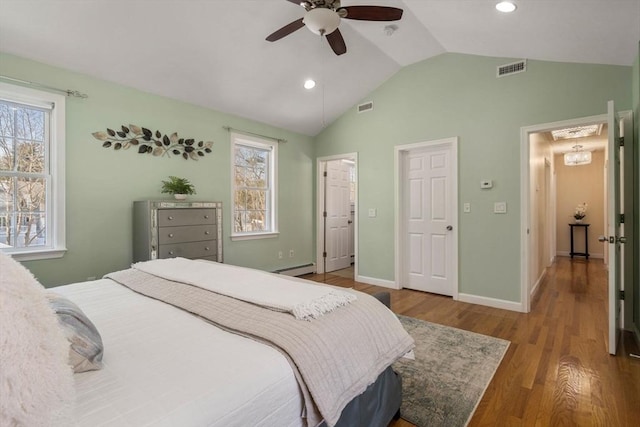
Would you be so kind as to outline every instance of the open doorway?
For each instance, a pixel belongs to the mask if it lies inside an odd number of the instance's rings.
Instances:
[[[352,279],[357,276],[357,153],[350,153],[341,155],[317,158],[317,193],[318,197],[317,206],[317,273],[330,273]]]
[[[526,156],[528,189],[523,194],[524,210],[528,217],[526,234],[527,246],[526,271],[526,286],[523,290],[523,311],[529,311],[531,298],[535,295],[549,268],[557,257],[567,257],[578,263],[605,259],[605,245],[597,241],[598,237],[606,234],[606,196],[605,191],[607,134],[606,115],[549,123],[527,129],[528,150],[523,150]],[[581,219],[578,214],[586,209],[586,215]]]
[[[630,325],[629,317],[633,307],[631,299],[624,299],[624,289],[630,289],[633,283],[632,260],[633,245],[625,245],[625,235],[633,235],[633,222],[626,223],[624,216],[633,213],[634,194],[630,189],[634,178],[629,174],[625,174],[624,170],[633,170],[633,147],[624,143],[624,136],[632,133],[632,114],[628,111],[617,113],[611,100],[608,104],[608,114],[521,128],[521,173],[522,293],[522,311],[528,312],[537,287],[544,277],[549,260],[539,261],[547,240],[551,242],[551,254],[572,262],[577,256],[584,267],[598,263],[607,273],[609,332],[609,353],[615,354],[621,325]],[[588,145],[592,140],[580,135],[571,135],[582,138],[569,138],[571,146],[568,155],[553,147],[557,141],[549,137],[549,132],[560,129],[577,133],[583,128],[594,126],[602,136],[607,132],[606,147],[600,150],[596,141],[594,146]],[[540,193],[545,193],[544,181],[548,179],[547,162],[551,168],[550,193],[545,206]],[[543,210],[550,209],[555,220],[545,224]],[[581,209],[587,201],[587,217],[582,219],[575,215]],[[581,248],[571,247],[571,230],[574,230],[574,244]],[[626,321],[621,322],[621,313]]]

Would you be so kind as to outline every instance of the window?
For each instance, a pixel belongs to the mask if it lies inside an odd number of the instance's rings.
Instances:
[[[6,84],[0,83],[0,249],[13,255],[20,260],[28,260],[61,257],[65,251],[64,216],[64,142],[65,100],[64,96]]]
[[[231,137],[232,145],[232,178],[233,210],[232,239],[242,239],[271,237],[277,234],[276,205],[276,187],[277,143],[265,140],[232,133]]]

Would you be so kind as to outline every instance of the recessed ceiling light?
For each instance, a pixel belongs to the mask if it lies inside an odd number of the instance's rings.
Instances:
[[[496,6],[495,6],[497,10],[504,13],[508,13],[512,12],[516,10],[516,5],[513,3],[509,1],[503,1],[501,2],[496,4]]]
[[[316,83],[313,79],[307,79],[304,83],[304,88],[309,90],[315,87]]]

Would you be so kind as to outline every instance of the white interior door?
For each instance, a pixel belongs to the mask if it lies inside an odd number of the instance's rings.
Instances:
[[[450,146],[435,145],[411,149],[406,152],[403,164],[404,171],[403,194],[405,234],[403,251],[405,279],[404,287],[451,296],[455,293],[453,242],[455,235],[453,231],[455,215],[453,207],[456,191],[454,183],[453,168],[454,157]]]
[[[349,267],[351,263],[350,241],[351,235],[351,205],[350,201],[351,163],[340,160],[331,160],[326,162],[326,204],[325,208],[326,216],[326,272],[333,271]]]
[[[621,302],[619,295],[621,288],[621,278],[622,266],[621,245],[625,239],[622,235],[620,216],[621,190],[619,185],[622,181],[620,163],[621,158],[620,135],[620,122],[614,108],[614,101],[608,101],[608,140],[607,191],[609,196],[607,201],[608,237],[600,238],[609,241],[608,262],[609,315],[609,354],[616,355],[621,330],[620,321]]]

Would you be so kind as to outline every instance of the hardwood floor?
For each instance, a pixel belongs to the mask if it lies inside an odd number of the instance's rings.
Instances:
[[[497,425],[502,426],[640,426],[640,360],[629,356],[630,352],[639,354],[631,335],[626,333],[616,356],[609,356],[607,349],[607,303],[606,272],[602,260],[592,259],[588,261],[560,257],[550,269],[532,303],[532,311],[526,314],[454,301],[449,297],[409,290],[393,290],[360,283],[330,274],[305,276],[305,278],[345,287],[351,287],[370,294],[382,290],[390,291],[393,311],[400,314],[509,340],[511,344],[500,366],[474,414],[469,426]],[[407,427],[413,425],[403,420],[392,422],[391,427]]]

